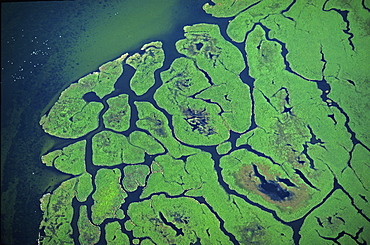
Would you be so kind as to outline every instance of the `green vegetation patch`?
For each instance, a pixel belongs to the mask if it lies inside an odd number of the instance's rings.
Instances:
[[[244,144],[248,144],[249,142],[249,138],[253,136],[254,134],[254,130],[250,131],[249,131],[239,136],[239,137],[236,141],[236,147],[238,147]]]
[[[352,237],[351,242],[345,244],[353,244],[366,243],[370,238],[370,226],[367,219],[358,214],[358,210],[353,206],[349,197],[340,190],[336,190],[328,200],[310,213],[307,218],[306,218],[300,231],[301,238],[300,243],[305,244],[309,243],[314,244],[331,244],[334,238],[338,237],[340,233],[344,232]]]
[[[199,185],[193,187],[184,193],[188,196],[202,196],[205,200],[221,218],[225,223],[225,228],[228,232],[232,233],[241,244],[249,244],[257,241],[266,244],[293,244],[292,239],[292,231],[290,227],[284,225],[275,219],[271,219],[271,214],[265,212],[261,212],[260,208],[254,206],[249,204],[242,199],[233,195],[228,194],[219,183],[217,174],[214,170],[214,162],[211,157],[210,153],[202,152],[188,157],[185,164],[185,171],[191,175],[192,183],[199,183]]]
[[[79,232],[79,238],[78,238],[81,245],[88,245],[95,244],[99,241],[100,235],[100,227],[93,224],[91,222],[88,217],[87,208],[87,206],[83,205],[80,206],[80,211],[79,218],[77,224]]]
[[[94,224],[99,225],[107,218],[115,218],[117,211],[124,202],[124,200],[127,196],[126,192],[122,188],[120,183],[121,179],[121,174],[120,169],[116,168],[114,169],[99,169],[96,175],[95,180],[96,190],[92,195],[94,202],[92,209],[92,220]]]
[[[161,191],[165,192],[172,196],[184,193],[188,196],[204,197],[205,200],[225,222],[225,226],[226,230],[234,235],[241,244],[249,244],[253,242],[260,242],[264,244],[293,244],[291,228],[282,224],[278,221],[272,219],[270,214],[263,212],[258,208],[250,205],[240,198],[227,194],[218,181],[218,176],[214,169],[214,162],[211,157],[211,153],[202,152],[190,156],[184,161],[174,159],[167,155],[157,157],[153,162],[151,166],[151,174],[141,197],[144,198],[154,193]],[[136,228],[136,223],[126,222],[125,225],[128,230],[132,230]],[[221,230],[217,231],[222,234]],[[213,242],[206,243],[213,244]]]
[[[159,106],[167,110],[173,117],[173,121],[176,137],[187,144],[198,145],[212,145],[217,144],[228,138],[228,130],[224,119],[229,118],[227,114],[232,112],[223,113],[223,108],[212,100],[206,100],[196,95],[205,89],[212,89],[211,84],[207,80],[205,76],[201,71],[197,69],[192,60],[185,58],[177,58],[174,62],[169,70],[161,73],[162,80],[164,80],[163,85],[159,88],[155,94],[155,98]],[[248,122],[248,118],[240,118],[244,116],[239,116],[237,125],[241,125],[245,131],[244,122]],[[226,95],[222,95],[221,100],[225,101]],[[234,115],[246,115],[238,112]],[[216,98],[213,95],[212,99]]]
[[[291,0],[287,0],[277,1],[269,0],[267,1],[261,1],[257,4],[252,7],[251,8],[239,13],[228,25],[227,29],[227,33],[230,38],[234,41],[239,42],[243,42],[246,37],[246,33],[253,28],[254,24],[259,22],[268,16],[273,15],[278,15],[291,4]],[[240,2],[245,2],[244,0]]]
[[[282,47],[279,43],[272,41],[268,41],[265,36],[265,32],[261,26],[257,25],[252,32],[248,35],[245,47],[248,55],[247,58],[249,66],[249,74],[254,78],[258,79],[263,77],[267,79],[272,79],[277,78],[278,75],[281,75],[282,71],[285,69],[284,62],[281,52]],[[272,80],[268,82],[273,83]]]
[[[79,202],[85,202],[90,194],[93,192],[92,177],[89,173],[86,172],[81,175],[78,178],[76,193],[76,197]]]
[[[346,118],[337,108],[328,106],[320,97],[322,93],[315,82],[308,81],[285,70],[284,60],[281,54],[281,44],[266,39],[265,32],[261,27],[257,26],[248,36],[246,46],[251,75],[256,79],[254,84],[255,118],[258,127],[248,139],[248,143],[256,150],[270,157],[276,162],[283,165],[286,172],[297,172],[296,168],[312,181],[312,185],[321,190],[329,188],[320,179],[321,174],[328,176],[328,166],[338,177],[347,165],[349,158],[348,152],[352,147],[351,137],[345,126]],[[331,161],[336,163],[328,165]]]
[[[159,106],[165,109],[170,113],[173,114],[174,111],[178,110],[179,106],[190,96],[194,96],[197,92],[198,93],[202,90],[207,88],[211,86],[206,77],[205,74],[198,69],[197,68],[194,60],[185,57],[181,57],[174,60],[168,70],[164,71],[160,74],[163,84],[155,91],[154,98]]]
[[[135,75],[131,78],[130,83],[131,89],[135,92],[137,96],[140,96],[147,92],[155,83],[154,72],[158,69],[163,66],[164,58],[164,51],[162,48],[162,42],[158,41],[156,42],[152,42],[144,45],[141,49],[144,53],[142,54],[137,53],[127,58],[126,63],[136,69]]]
[[[162,143],[171,155],[177,158],[186,155],[190,155],[195,153],[199,151],[198,149],[187,147],[179,143],[172,135],[171,129],[168,125],[168,121],[165,115],[160,111],[156,109],[153,105],[148,102],[135,102],[138,112],[139,119],[136,123],[138,127],[149,131],[152,136]]]
[[[105,231],[106,231],[105,235],[105,239],[108,245],[116,245],[129,244],[130,242],[128,236],[122,232],[120,223],[116,221],[114,222],[108,223],[105,227]]]
[[[127,164],[136,163],[140,163],[144,161],[145,153],[143,149],[134,146],[130,144],[125,136],[120,134],[109,131],[102,131],[92,137],[93,161],[94,164],[100,166],[111,166],[118,165],[124,163],[129,163]]]
[[[244,84],[237,76],[233,76],[234,79],[229,80],[226,82],[216,86],[213,86],[197,95],[196,94],[196,98],[205,101],[212,103],[216,103],[221,107],[223,112],[219,114],[225,122],[226,126],[231,130],[235,132],[242,133],[246,131],[250,126],[250,120],[252,112],[251,107],[250,91],[248,85]]]
[[[167,154],[160,156],[156,157],[151,166],[151,174],[149,177],[147,185],[144,189],[141,198],[148,197],[150,194],[162,191],[167,193],[171,195],[178,195],[187,190],[195,189],[200,187],[202,183],[199,177],[195,172],[191,172],[186,169],[187,164],[182,160],[177,160]]]
[[[193,145],[215,145],[220,143],[229,138],[229,131],[220,115],[221,111],[220,107],[216,104],[208,103],[202,100],[199,100],[188,98],[173,116],[173,124],[176,137],[182,142]]]
[[[367,92],[359,90],[360,86],[368,91],[366,84],[369,78],[367,71],[370,69],[370,65],[365,60],[369,59],[369,54],[367,50],[370,40],[368,28],[368,11],[361,4],[361,2],[351,2],[345,3],[337,0],[321,4],[312,5],[308,2],[303,1],[293,5],[291,9],[285,15],[295,20],[294,22],[280,15],[271,15],[261,22],[271,29],[270,37],[280,40],[285,43],[289,53],[286,57],[290,63],[293,70],[307,78],[312,79],[321,80],[323,74],[334,86],[338,85],[341,87],[350,80],[355,82],[355,86],[349,84],[348,88],[354,92],[359,93]],[[338,12],[329,9],[336,8],[344,12],[347,10],[346,18],[349,23],[349,29],[346,34],[347,24],[342,15]],[[325,62],[321,59],[321,52],[324,54]],[[349,92],[348,97],[355,98]],[[322,70],[326,61],[325,69],[322,73]],[[323,28],[322,23],[327,23]],[[325,37],[330,35],[330,39]],[[342,94],[341,98],[346,98]],[[353,37],[349,36],[352,32]]]
[[[145,239],[141,241],[140,245],[156,245],[149,239]]]
[[[239,75],[245,67],[245,63],[241,53],[240,52],[237,47],[228,42],[223,38],[217,25],[211,24],[196,24],[192,26],[185,26],[184,29],[186,39],[179,40],[176,44],[176,47],[179,53],[186,55],[186,56],[195,60],[198,67],[208,73],[213,80],[214,84],[219,84],[223,82],[227,82],[232,75]]]
[[[116,218],[118,219],[122,219],[120,220],[124,219],[125,215],[123,210],[122,209],[118,209],[116,212]]]
[[[352,1],[348,3],[336,0],[326,2],[325,10],[333,9],[338,9],[344,12],[348,11],[347,18],[349,25],[341,19],[341,15],[332,10],[324,13],[330,18],[334,16],[337,24],[335,40],[325,40],[322,50],[325,55],[325,59],[327,63],[324,71],[324,75],[331,87],[330,98],[337,102],[349,116],[349,125],[356,133],[356,137],[369,147],[370,143],[370,137],[367,129],[370,121],[368,110],[370,103],[369,97],[370,89],[368,85],[370,80],[370,63],[366,61],[370,60],[370,54],[367,49],[370,44],[370,34],[368,26],[370,25],[369,14],[368,10],[364,8],[361,2]],[[340,32],[349,27],[349,33]],[[358,98],[364,98],[359,104]],[[315,27],[320,23],[315,22]],[[369,7],[368,1],[365,5]],[[343,47],[342,51],[338,47]],[[354,34],[351,38],[350,33]],[[354,44],[352,47],[350,41]]]
[[[131,192],[135,191],[138,187],[139,186],[145,186],[146,178],[148,175],[150,171],[148,166],[144,165],[129,165],[124,168],[124,177],[122,181],[122,184],[126,191]]]
[[[223,38],[217,25],[205,24],[198,24],[184,27],[186,39],[181,40],[176,43],[176,47],[179,52],[194,60],[198,69],[208,76],[209,81],[212,85],[210,88],[199,91],[195,98],[200,99],[208,103],[216,104],[222,108],[221,116],[231,130],[238,132],[243,132],[247,130],[250,125],[251,109],[251,102],[249,89],[248,85],[244,84],[238,75],[245,69],[245,62],[240,51],[235,46],[228,42]]]
[[[44,165],[49,166],[49,167],[53,166],[54,160],[59,157],[62,153],[62,150],[57,150],[53,151],[42,156],[41,159]]]
[[[370,158],[370,152],[361,145],[359,144],[355,146],[350,163],[348,167],[344,168],[340,175],[338,175],[339,181],[342,186],[350,193],[353,199],[354,204],[368,217],[370,216],[370,211],[368,201],[370,199],[370,195],[369,191],[370,181],[368,177],[368,174],[370,166],[369,160]]]
[[[98,127],[98,114],[103,107],[102,103],[94,102],[86,103],[83,99],[84,94],[92,91],[93,88],[96,84],[99,78],[99,74],[95,72],[79,79],[78,83],[74,83],[62,92],[57,102],[53,106],[48,113],[43,116],[40,121],[40,124],[45,132],[58,137],[67,138],[77,138],[82,136]],[[86,120],[86,118],[77,116],[81,114],[88,114],[91,120]]]
[[[257,1],[245,0],[246,1],[230,0],[212,0],[213,4],[207,3],[203,6],[203,10],[208,14],[210,14],[215,17],[230,17],[234,16],[238,14],[245,9],[254,4],[258,2]]]
[[[103,115],[103,119],[105,127],[119,132],[127,130],[130,126],[131,110],[131,108],[128,102],[128,95],[126,94],[121,94],[117,96],[109,98],[107,101],[109,108]]]
[[[98,126],[98,116],[99,112],[103,109],[103,105],[98,102],[93,102],[87,103],[82,100],[80,101],[75,101],[71,100],[67,101],[57,101],[56,103],[50,111],[47,116],[45,115],[41,118],[40,123],[42,126],[44,131],[51,135],[64,138],[78,138],[97,128]]]
[[[63,182],[58,188],[51,193],[46,193],[40,200],[41,204],[40,206],[43,213],[43,219],[41,222],[39,227],[43,230],[45,235],[39,238],[40,244],[73,244],[72,232],[71,222],[73,217],[73,213],[72,200],[74,196],[74,191],[76,183],[77,179],[73,178]]]
[[[299,218],[316,205],[332,188],[332,184],[321,184],[315,188],[307,183],[297,174],[293,170],[285,169],[288,167],[275,165],[269,160],[263,157],[260,157],[249,151],[242,149],[233,152],[221,158],[220,163],[223,178],[228,185],[239,193],[246,195],[253,201],[275,210],[282,219],[291,221]],[[331,174],[326,168],[317,170],[314,174],[307,175],[308,181],[312,181],[311,185],[315,184],[324,179],[331,179]]]
[[[214,170],[214,163],[209,153],[202,152],[188,157],[185,161],[173,159],[169,156],[160,156],[155,159],[151,166],[151,174],[141,197],[144,198],[154,193],[161,191],[165,192],[172,196],[180,194],[184,192],[186,196],[200,196],[204,197],[206,201],[220,216],[225,222],[225,228],[234,235],[241,244],[248,244],[254,242],[261,241],[265,244],[293,244],[291,228],[282,224],[278,221],[271,219],[271,214],[263,212],[257,207],[251,206],[242,199],[226,193],[219,183],[217,174]],[[136,226],[129,222],[124,225],[131,230]]]
[[[151,136],[141,131],[135,131],[131,133],[129,137],[129,141],[131,144],[144,150],[147,154],[152,155],[163,153],[165,150],[160,143],[159,143]]]
[[[217,210],[222,218],[225,222],[225,228],[234,235],[240,244],[272,244],[276,245],[285,244],[294,244],[293,239],[293,233],[291,228],[272,218],[270,213],[263,212],[258,208],[249,204],[240,198],[232,195],[230,196],[225,193],[219,193],[218,199],[219,198],[230,198],[221,204],[222,209]],[[213,198],[212,202],[216,202],[218,198]]]
[[[48,166],[53,166],[60,171],[64,173],[75,175],[79,175],[85,172],[85,157],[86,141],[82,140],[72,144],[59,150],[54,151],[42,156],[42,162]]]
[[[163,195],[155,195],[149,200],[130,204],[128,214],[131,220],[127,222],[134,223],[133,231],[134,237],[150,237],[155,244],[190,244],[198,241],[202,244],[213,244],[218,242],[222,244],[231,244],[230,239],[219,230],[220,223],[217,219],[204,204],[200,204],[193,199],[185,197],[177,198],[167,198]]]
[[[114,90],[114,84],[123,71],[122,62],[127,55],[124,55],[114,61],[108,62],[99,68],[100,72],[95,72],[84,77],[78,80],[78,82],[72,84],[62,92],[57,102],[53,106],[47,114],[43,115],[40,121],[40,124],[45,132],[51,135],[64,138],[78,138],[97,128],[98,126],[98,116],[103,107],[103,105],[99,102],[85,102],[83,97],[86,93],[93,92],[101,98]]]
[[[113,61],[108,62],[99,67],[99,78],[96,84],[93,89],[93,90],[96,94],[98,97],[102,98],[106,95],[109,94],[114,91],[114,85],[123,72],[123,67],[122,63],[128,55],[127,53],[117,59]]]
[[[230,151],[232,147],[231,146],[231,142],[227,141],[228,142],[224,142],[217,146],[216,149],[218,154],[222,155],[226,154]]]

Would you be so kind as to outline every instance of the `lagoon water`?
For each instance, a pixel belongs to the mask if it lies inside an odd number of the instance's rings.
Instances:
[[[72,82],[92,71],[96,70],[102,64],[119,56],[123,53],[136,51],[145,43],[158,40],[174,45],[175,41],[183,37],[183,26],[201,22],[211,23],[214,19],[203,12],[201,7],[206,1],[155,0],[129,1],[65,1],[8,3],[2,4],[2,36],[1,43],[2,58],[1,86],[2,90],[1,115],[2,120],[1,129],[1,173],[2,199],[1,244],[35,244],[42,215],[39,206],[39,200],[45,191],[52,189],[64,180],[71,177],[41,164],[40,156],[53,145],[58,145],[58,139],[45,135],[38,123],[41,115],[56,99],[56,95]],[[171,59],[171,54],[165,54]]]

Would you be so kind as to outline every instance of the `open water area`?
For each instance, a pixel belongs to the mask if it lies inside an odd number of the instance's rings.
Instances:
[[[36,244],[42,215],[39,200],[45,192],[51,190],[70,177],[54,169],[42,164],[40,156],[52,147],[65,144],[58,139],[46,135],[39,125],[40,117],[55,101],[63,89],[81,77],[97,69],[101,64],[114,59],[126,52],[132,53],[138,51],[144,43],[160,40],[165,45],[167,68],[175,57],[175,41],[183,37],[183,26],[203,22],[213,23],[216,19],[204,13],[201,7],[206,1],[143,0],[145,1],[76,1],[16,2],[2,3],[1,56],[1,186],[1,244]]]

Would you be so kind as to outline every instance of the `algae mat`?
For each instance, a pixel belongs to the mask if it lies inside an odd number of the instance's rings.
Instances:
[[[157,39],[143,44],[141,50],[126,53],[102,65],[99,70],[81,78],[63,91],[53,106],[41,117],[40,124],[46,134],[70,140],[63,148],[50,150],[42,157],[45,164],[71,176],[54,191],[43,196],[41,206],[44,216],[40,225],[39,244],[285,244],[367,244],[370,240],[369,172],[370,162],[369,114],[370,108],[370,69],[369,36],[370,10],[366,1],[272,1],[249,1],[215,0],[202,6],[205,12],[214,17],[214,23],[199,23],[185,26],[183,37],[179,36],[177,42],[169,45]],[[175,58],[168,55],[175,47],[178,54]]]

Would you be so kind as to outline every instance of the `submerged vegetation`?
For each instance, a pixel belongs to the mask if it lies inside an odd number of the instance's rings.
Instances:
[[[57,147],[42,157],[43,163],[71,176],[51,193],[46,193],[41,200],[41,208],[45,215],[40,225],[40,244],[78,243],[83,244],[107,243],[112,244],[297,244],[351,243],[364,244],[370,242],[369,177],[370,142],[368,131],[369,86],[369,53],[365,50],[370,44],[370,36],[366,33],[370,17],[369,10],[364,2],[316,1],[315,5],[307,1],[260,1],[252,4],[248,1],[214,0],[214,4],[204,4],[204,10],[215,17],[229,18],[227,29],[222,31],[218,25],[202,23],[184,27],[185,37],[175,43],[176,49],[181,56],[174,59],[170,65],[163,67],[166,47],[158,41],[145,44],[140,52],[123,56],[100,67],[100,71],[87,75],[63,91],[55,105],[42,118],[40,123],[47,134],[70,140],[64,146]],[[114,86],[119,77],[125,75],[122,62],[126,59],[125,63],[136,70],[130,81],[131,90],[117,93]],[[84,94],[95,92],[100,101],[85,102]]]

